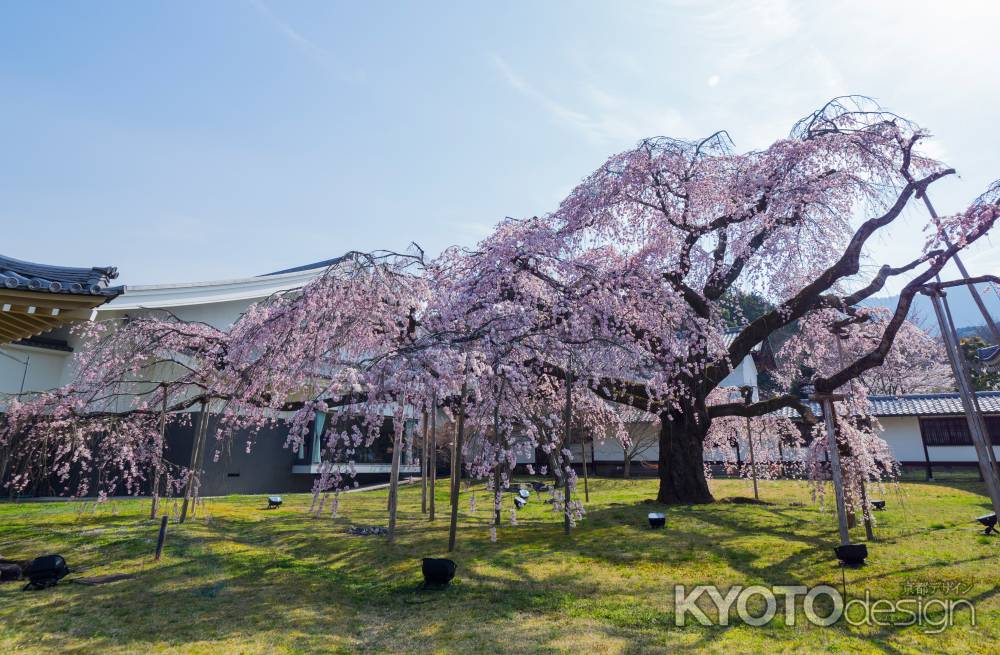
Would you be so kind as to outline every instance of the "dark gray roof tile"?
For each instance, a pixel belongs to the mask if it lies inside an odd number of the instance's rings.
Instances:
[[[934,393],[932,394],[913,394],[897,396],[869,396],[872,407],[872,414],[879,417],[911,416],[960,415],[964,413],[959,393]],[[976,394],[983,414],[1000,414],[1000,391],[983,391]],[[783,408],[776,413],[795,419],[798,415],[794,409]],[[806,401],[816,416],[822,416],[822,411],[818,403]]]
[[[118,270],[113,267],[102,267],[80,268],[55,266],[22,261],[0,255],[0,286],[15,290],[84,295],[117,296],[123,291],[124,287],[109,287],[110,281],[118,278]]]

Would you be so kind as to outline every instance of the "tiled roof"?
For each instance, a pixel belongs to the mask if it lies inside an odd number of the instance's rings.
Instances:
[[[1000,344],[977,349],[976,355],[979,365],[990,371],[1000,371]]]
[[[880,417],[909,416],[960,415],[964,413],[959,393],[935,393],[933,394],[913,394],[898,396],[869,396],[872,407],[872,414]],[[1000,414],[1000,391],[984,391],[976,393],[982,413],[991,414]],[[794,409],[782,408],[778,413],[795,419],[798,415]],[[818,403],[806,401],[816,416],[822,416],[821,408]]]
[[[112,267],[77,268],[46,265],[22,261],[0,255],[0,286],[12,290],[84,295],[116,296],[122,292],[123,287],[108,287],[110,281],[118,277],[117,269]]]

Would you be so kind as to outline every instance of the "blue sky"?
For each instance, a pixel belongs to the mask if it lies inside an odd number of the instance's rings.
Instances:
[[[279,2],[272,0],[210,2],[1,2],[0,10],[0,252],[13,257],[62,264],[117,264],[126,283],[141,284],[226,278],[257,274],[335,256],[349,249],[404,248],[415,240],[433,254],[451,243],[473,245],[500,218],[546,212],[610,154],[655,134],[692,138],[727,128],[741,149],[759,148],[786,134],[794,121],[839,93],[866,93],[935,132],[933,152],[957,168],[963,177],[944,183],[934,199],[942,213],[960,209],[1000,173],[1000,137],[997,127],[1000,4],[910,2],[517,2],[495,3]],[[873,257],[896,262],[921,244],[924,215],[916,212],[874,246]],[[998,272],[996,245],[985,242],[966,257],[974,272]]]

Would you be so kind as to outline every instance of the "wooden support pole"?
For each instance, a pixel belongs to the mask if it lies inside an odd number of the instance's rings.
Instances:
[[[437,469],[437,442],[436,419],[437,415],[436,392],[432,396],[431,419],[431,438],[429,466],[430,471],[429,490],[429,520],[433,521],[435,518],[435,509],[436,505],[435,492]]]
[[[859,478],[859,485],[861,500],[861,505],[863,520],[866,532],[866,536],[869,541],[874,541],[873,527],[868,503],[864,477]],[[838,361],[841,368],[845,368],[845,360],[843,346],[843,341],[847,335],[834,333],[834,337],[837,347],[838,357]],[[849,527],[853,527],[857,524],[853,513],[848,516],[848,521]],[[850,385],[852,393],[857,393],[854,387],[854,380],[851,380]],[[860,472],[864,476],[864,472]]]
[[[931,460],[929,456],[929,452],[923,428],[922,420],[918,420],[918,427],[920,431],[922,446],[925,458],[926,474],[926,481],[934,481]]]
[[[387,536],[389,544],[394,542],[398,503],[399,472],[401,455],[403,434],[406,428],[405,420],[401,416],[397,416],[394,428],[394,443],[390,476],[389,503],[389,518]]]
[[[779,466],[779,474],[781,478],[785,478],[785,463],[781,436],[779,433],[778,440]]]
[[[427,504],[428,482],[429,469],[428,448],[428,415],[426,410],[424,410],[421,419],[422,428],[421,465],[421,512],[427,514]]]
[[[966,386],[974,417],[981,423],[981,433],[987,446],[986,450],[992,467],[1000,481],[1000,471],[991,442],[988,430],[982,422],[982,411],[972,381],[971,370],[962,350],[946,295],[942,291],[940,299],[943,311],[950,334],[962,376]]]
[[[571,440],[572,408],[572,372],[568,365],[565,378],[566,392],[564,418],[564,448],[568,450],[570,446]],[[569,478],[572,471],[571,463],[567,463],[563,471],[564,497],[564,532],[566,536],[570,535],[571,531],[570,506],[571,502],[571,487]]]
[[[494,525],[498,531],[501,523],[502,477],[500,467],[500,458],[497,456],[493,474],[493,491]],[[494,414],[493,418],[494,426],[494,437],[497,443],[497,452],[500,453],[500,416],[499,393],[494,408]]]
[[[195,492],[198,481],[204,446],[207,431],[208,417],[208,402],[203,400],[201,404],[201,410],[192,448],[192,452],[188,479],[185,488],[185,493],[179,522],[184,523],[187,517],[189,504]]]
[[[755,460],[755,452],[751,422],[751,416],[746,416],[746,426],[749,450],[751,472],[753,484],[754,499],[759,501],[758,483],[757,472]],[[741,389],[744,397],[744,401],[748,405],[753,403],[753,388],[750,386],[746,386]]]
[[[831,394],[817,394],[811,398],[819,401],[822,405],[827,436],[828,451],[836,500],[839,534],[841,545],[848,545],[850,542],[844,490],[842,472],[836,434],[833,400],[841,400],[843,396]]]
[[[160,560],[165,541],[168,518],[165,514],[161,519],[155,553],[155,560],[158,561]]]
[[[863,476],[859,481],[859,488],[860,492],[863,518],[866,534],[867,541],[875,541],[875,537],[873,529],[873,524],[866,489],[866,483]]]
[[[161,384],[161,390],[163,394],[159,430],[159,442],[157,445],[157,460],[155,464],[152,486],[152,498],[150,518],[155,519],[158,512],[160,479],[163,466],[163,456],[165,441],[166,413],[167,413],[167,388],[165,384]]]
[[[751,419],[748,415],[746,418],[748,442],[749,444],[749,458],[751,470],[754,496],[755,500],[759,500],[758,481],[755,459],[755,450],[753,442],[753,436],[751,426]]]
[[[994,340],[994,344],[1000,345],[1000,330],[994,321],[979,292],[975,285],[970,282],[967,285],[968,290],[984,319],[985,325],[989,328]],[[925,205],[929,213],[936,221],[939,217],[925,189],[922,197]],[[971,277],[957,252],[953,257],[952,257],[962,276],[967,279]],[[951,244],[946,237],[945,242],[950,248]]]
[[[940,291],[932,291],[930,295],[949,359],[956,379],[970,433],[976,450],[980,471],[987,488],[994,512],[1000,513],[1000,487],[991,455],[992,445],[989,440],[985,425],[974,401],[974,395],[954,333],[945,313]]]
[[[462,442],[464,434],[465,420],[465,406],[468,389],[468,378],[470,366],[470,360],[467,354],[465,360],[465,368],[462,386],[460,391],[459,410],[455,439],[453,443],[452,460],[451,509],[448,552],[453,552],[457,536],[457,527],[460,485],[462,470]]]

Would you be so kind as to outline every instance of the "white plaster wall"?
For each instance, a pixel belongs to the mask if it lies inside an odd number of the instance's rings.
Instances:
[[[755,401],[759,399],[758,390],[758,372],[755,364],[752,358],[748,356],[723,380],[720,386],[727,387],[736,387],[749,386],[753,387],[753,398]]]
[[[261,299],[250,299],[212,303],[172,306],[167,309],[182,320],[203,322],[219,329],[228,329],[249,306]],[[113,302],[98,310],[97,320],[104,320],[121,317],[125,315],[138,316],[151,314],[156,315],[156,310],[148,310],[143,308],[117,309]]]
[[[27,361],[27,374],[25,378],[24,391],[44,391],[62,385],[64,373],[71,356],[69,353],[15,345],[3,345],[0,349],[5,353],[22,361]],[[7,357],[0,356],[0,394],[17,394],[20,389],[22,378],[25,372],[25,366]]]
[[[883,429],[881,436],[889,445],[896,460],[901,461],[925,461],[918,418],[914,416],[905,417],[883,417],[879,419]]]
[[[880,421],[884,429],[882,436],[892,449],[897,460],[909,462],[925,462],[925,457],[919,427],[918,417],[882,417]],[[977,457],[974,445],[966,446],[928,446],[928,455],[931,462],[977,462]],[[1000,446],[994,445],[994,453],[1000,458]]]

